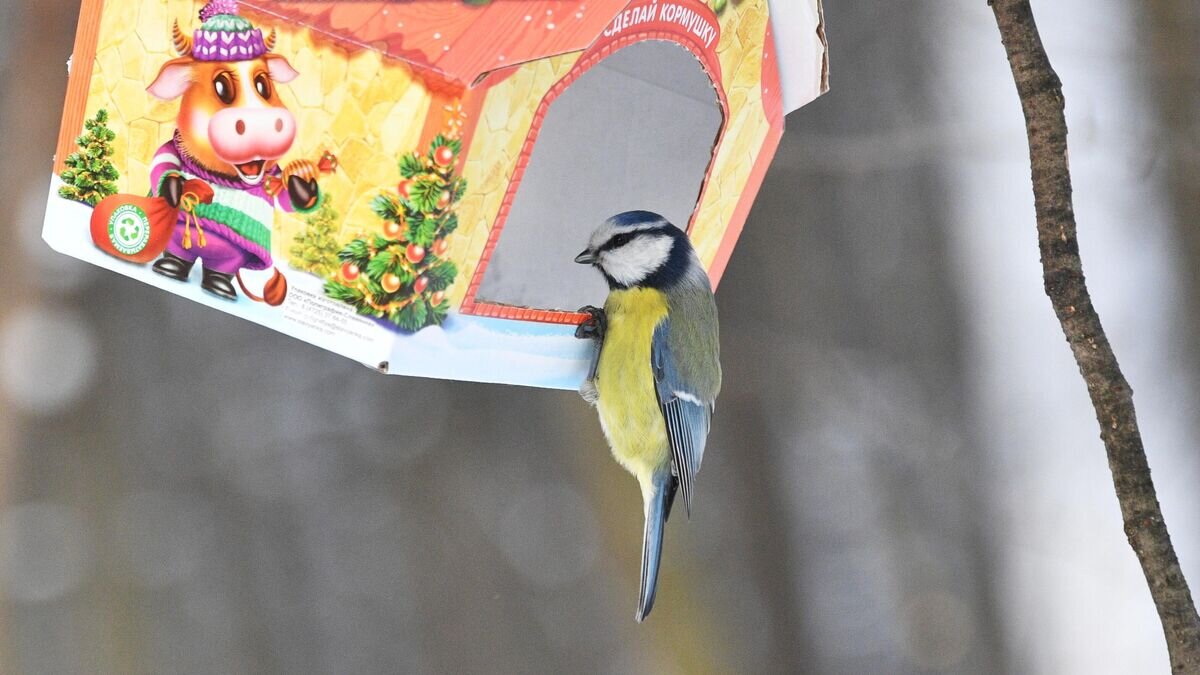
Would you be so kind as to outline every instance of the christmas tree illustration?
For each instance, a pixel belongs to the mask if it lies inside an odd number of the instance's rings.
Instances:
[[[59,190],[59,196],[81,202],[94,206],[104,198],[117,192],[116,180],[120,176],[110,160],[114,150],[112,144],[117,134],[107,127],[109,113],[101,108],[92,119],[86,120],[84,133],[75,140],[80,149],[70,154],[65,160],[66,167],[60,176],[65,184]]]
[[[293,268],[312,273],[325,278],[332,278],[340,265],[338,254],[341,247],[337,240],[339,214],[332,208],[332,196],[327,194],[319,210],[305,218],[306,227],[293,238],[293,244],[289,250],[289,262]]]
[[[457,265],[444,257],[448,248],[446,238],[459,226],[455,207],[466,191],[466,181],[454,171],[461,149],[461,140],[440,135],[433,140],[427,153],[411,153],[401,157],[398,164],[401,177],[396,193],[379,194],[372,203],[372,209],[382,221],[381,231],[370,237],[355,239],[338,253],[342,264],[336,276],[325,285],[327,296],[352,304],[360,314],[388,320],[402,330],[411,332],[442,323],[449,309],[445,294],[457,275]]]

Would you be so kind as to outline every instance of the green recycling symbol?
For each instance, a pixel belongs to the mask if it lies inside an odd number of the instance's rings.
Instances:
[[[125,204],[116,208],[110,216],[108,223],[108,232],[110,241],[115,249],[122,254],[131,255],[141,252],[147,245],[149,238],[149,221],[144,211],[138,206],[131,204]]]
[[[120,238],[124,241],[136,241],[140,234],[141,230],[141,226],[130,217],[124,217],[120,222],[118,230]]]

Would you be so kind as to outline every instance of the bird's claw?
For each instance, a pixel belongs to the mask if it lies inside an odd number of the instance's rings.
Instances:
[[[596,386],[594,379],[586,379],[581,385],[578,392],[586,402],[593,406],[597,404],[599,397],[599,392]]]
[[[575,337],[581,339],[592,339],[597,340],[603,338],[606,326],[606,317],[603,309],[588,305],[577,310],[590,316],[579,324],[575,332]]]

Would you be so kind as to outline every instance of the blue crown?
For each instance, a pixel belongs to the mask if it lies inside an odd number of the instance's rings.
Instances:
[[[632,227],[655,223],[669,224],[669,221],[659,214],[642,210],[635,210],[621,213],[616,215],[609,219],[609,222],[616,227]]]

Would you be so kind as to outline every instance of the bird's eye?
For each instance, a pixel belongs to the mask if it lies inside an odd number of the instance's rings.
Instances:
[[[631,241],[634,237],[633,233],[622,233],[612,237],[611,243],[612,247],[619,247],[624,245]]]
[[[223,72],[217,75],[214,79],[213,85],[215,93],[222,103],[229,105],[233,104],[236,95],[233,81],[229,73]]]
[[[259,73],[255,78],[254,82],[257,93],[265,100],[269,100],[271,93],[271,87],[269,79],[265,73]]]

